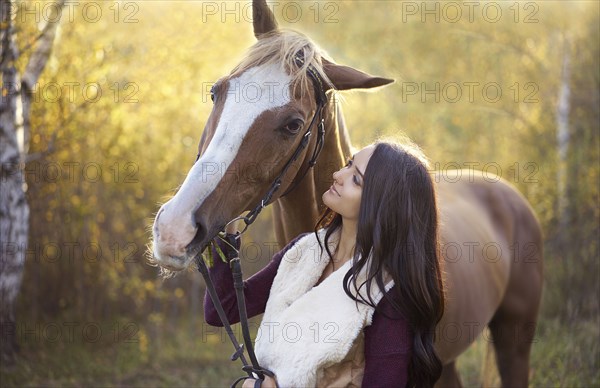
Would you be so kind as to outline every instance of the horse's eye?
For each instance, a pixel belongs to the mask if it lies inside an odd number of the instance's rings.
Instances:
[[[303,121],[299,119],[295,119],[290,122],[284,126],[284,130],[292,134],[295,134],[299,132],[303,125]]]

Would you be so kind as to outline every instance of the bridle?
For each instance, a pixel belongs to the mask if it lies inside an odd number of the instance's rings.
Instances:
[[[259,387],[265,375],[272,377],[275,376],[272,372],[260,366],[254,352],[252,340],[250,335],[243,288],[243,280],[240,257],[236,257],[229,260],[232,270],[244,343],[244,345],[240,345],[235,336],[222,306],[206,265],[201,255],[205,247],[194,255],[197,266],[205,281],[208,293],[228,335],[235,349],[231,358],[232,362],[239,358],[243,365],[242,369],[249,375],[237,379],[231,386],[235,387],[239,382],[249,378],[258,378],[254,387]],[[230,221],[224,226],[223,231],[229,225],[237,221],[243,220],[245,224],[244,229],[236,235],[237,240],[256,219],[262,210],[271,202],[274,195],[280,188],[284,177],[291,166],[300,156],[309,143],[316,122],[317,138],[315,147],[307,166],[304,171],[281,196],[282,198],[298,186],[311,168],[315,166],[319,155],[323,148],[325,131],[324,126],[323,109],[327,102],[326,90],[324,82],[318,71],[310,64],[306,70],[313,84],[317,107],[314,114],[295,151],[274,180],[265,194],[258,204],[244,216],[240,216]],[[294,58],[297,66],[301,67],[304,63],[303,53],[297,53]],[[246,348],[251,364],[248,363],[244,355],[244,347]]]
[[[245,224],[244,228],[240,233],[244,233],[247,229],[256,219],[259,214],[271,201],[273,196],[279,189],[282,183],[284,177],[291,166],[299,157],[303,151],[309,144],[313,126],[318,121],[317,127],[318,131],[316,145],[307,167],[304,171],[281,196],[282,197],[286,195],[294,189],[304,178],[311,168],[315,166],[318,157],[323,148],[325,131],[324,126],[324,120],[322,116],[322,111],[327,102],[326,92],[324,83],[320,75],[311,64],[306,70],[313,84],[317,107],[313,116],[296,149],[281,171],[271,184],[266,193],[258,204],[244,216],[237,217],[226,224],[224,228],[235,222],[243,220]],[[304,60],[301,54],[296,54],[295,59],[297,65],[302,66]]]

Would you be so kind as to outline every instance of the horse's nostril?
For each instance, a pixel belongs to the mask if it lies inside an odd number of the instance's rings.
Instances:
[[[153,229],[154,237],[157,238],[160,236],[158,225],[160,215],[161,215],[164,209],[164,208],[161,207],[155,218],[155,220],[153,224]]]

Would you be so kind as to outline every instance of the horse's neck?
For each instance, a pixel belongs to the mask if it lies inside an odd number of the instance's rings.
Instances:
[[[281,247],[301,233],[312,231],[323,209],[322,194],[332,185],[332,174],[343,166],[346,159],[351,156],[351,146],[341,110],[334,94],[329,100],[329,104],[325,107],[323,112],[325,124],[325,139],[323,149],[315,166],[292,192],[275,202],[273,215],[276,234],[279,243]],[[311,151],[306,153],[310,157]]]
[[[342,149],[343,161],[352,156],[353,152],[351,143],[348,132],[346,128],[345,121],[342,110],[341,105],[335,101],[333,110],[335,110],[335,119],[334,125],[336,125],[335,134],[336,132],[339,139],[340,148]]]
[[[350,139],[346,128],[340,104],[336,101],[337,97],[334,94],[330,99],[325,119],[326,136],[323,150],[315,169],[315,173],[313,176],[313,183],[318,194],[317,203],[321,212],[323,205],[321,197],[324,192],[328,190],[333,181],[332,175],[344,165],[346,161],[352,154]]]

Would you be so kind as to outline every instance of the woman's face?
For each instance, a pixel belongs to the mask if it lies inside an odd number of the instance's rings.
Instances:
[[[322,198],[325,205],[335,212],[341,215],[343,219],[352,220],[356,221],[358,218],[364,180],[363,175],[375,147],[374,145],[370,145],[355,154],[345,167],[333,174],[333,183],[330,189],[324,193]]]

